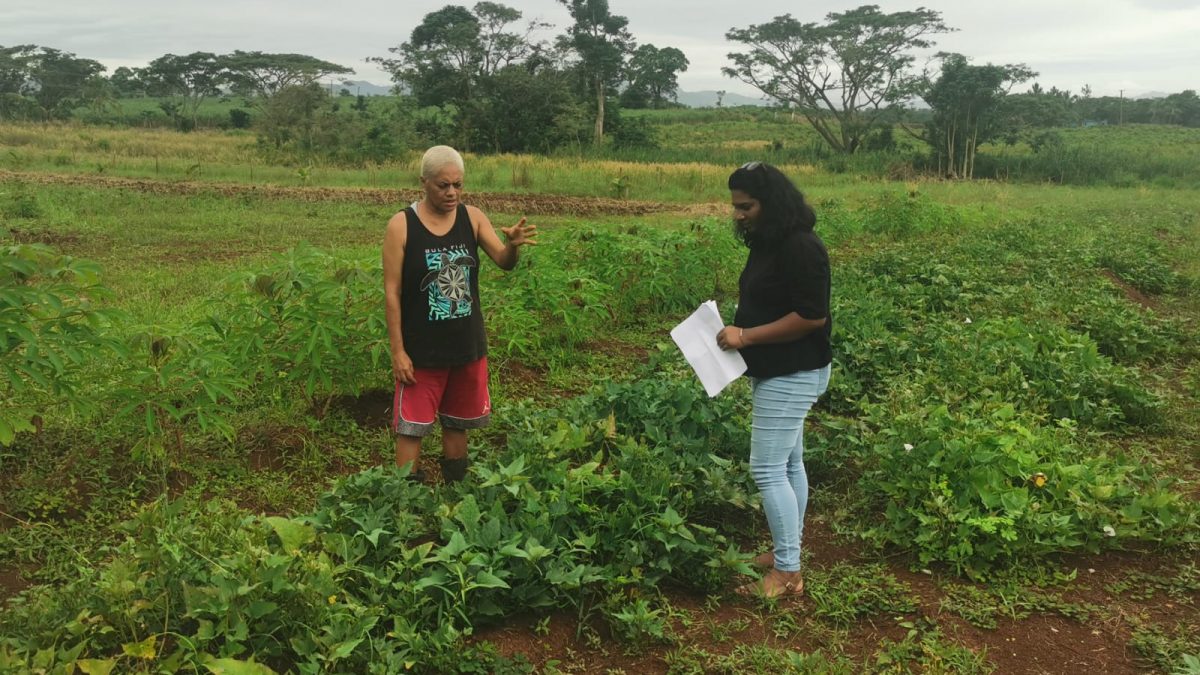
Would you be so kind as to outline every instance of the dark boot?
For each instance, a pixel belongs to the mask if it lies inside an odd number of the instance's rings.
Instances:
[[[444,457],[439,460],[443,478],[446,483],[458,482],[464,479],[469,465],[469,458],[448,458]]]

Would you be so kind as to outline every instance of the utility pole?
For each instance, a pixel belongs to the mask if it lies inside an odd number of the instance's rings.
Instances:
[[[1119,90],[1120,94],[1119,111],[1119,125],[1123,125],[1124,121],[1124,116],[1123,112],[1124,110],[1124,106],[1123,89]]]

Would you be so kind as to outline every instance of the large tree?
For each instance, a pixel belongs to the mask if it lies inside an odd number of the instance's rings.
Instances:
[[[353,69],[306,55],[289,53],[266,53],[258,51],[247,52],[238,50],[218,58],[224,70],[226,80],[237,92],[255,97],[260,103],[264,103],[286,87],[305,87],[331,75],[354,74]]]
[[[855,152],[872,129],[889,124],[900,115],[903,102],[912,96],[921,79],[911,71],[912,50],[931,47],[932,43],[927,36],[951,31],[942,21],[940,13],[926,8],[883,14],[876,5],[865,5],[855,9],[827,14],[825,24],[803,23],[786,14],[769,22],[727,32],[727,39],[746,45],[749,51],[727,54],[734,66],[721,69],[726,75],[751,85],[770,98],[796,106],[831,147],[847,154]]]
[[[135,69],[123,66],[115,69],[111,76],[109,77],[109,81],[118,97],[133,97],[145,94],[145,86],[142,81],[140,69]]]
[[[474,5],[473,12],[480,26],[479,38],[481,51],[481,57],[479,61],[479,73],[481,77],[491,77],[507,66],[523,62],[541,51],[544,46],[532,39],[533,32],[551,25],[538,20],[532,20],[527,24],[523,33],[517,33],[507,30],[509,25],[521,19],[522,12],[499,3],[484,1]]]
[[[389,50],[399,57],[394,59],[374,59],[392,73],[395,82],[407,85],[422,105],[443,105],[447,103],[462,103],[470,99],[481,59],[480,22],[466,7],[450,5],[426,15],[412,33],[409,41]]]
[[[628,107],[645,107],[660,108],[675,100],[678,87],[677,75],[687,70],[689,62],[684,53],[675,47],[658,48],[650,43],[638,47],[631,56],[628,63],[627,72],[628,87],[621,97],[623,101],[632,101],[638,103]]]
[[[195,125],[199,107],[205,99],[219,95],[225,79],[224,70],[219,58],[215,54],[207,52],[194,52],[183,56],[167,54],[152,61],[140,72],[141,80],[145,83],[148,92],[152,95],[178,98],[192,125]]]
[[[68,116],[72,108],[85,102],[87,92],[99,90],[98,81],[105,70],[103,65],[94,60],[79,58],[75,54],[52,48],[33,45],[22,45],[13,47],[0,47],[0,93],[15,94],[33,100],[42,110],[44,115]]]
[[[1002,131],[1005,108],[1003,99],[1013,85],[1029,80],[1037,74],[1024,65],[971,65],[966,57],[960,54],[941,54],[942,61],[941,72],[935,81],[929,77],[919,93],[932,110],[932,118],[927,125],[924,138],[933,148],[938,158],[939,170],[952,177],[971,178],[974,171],[975,155],[979,145],[992,139]]]
[[[502,68],[526,60],[539,49],[530,37],[533,31],[547,24],[531,20],[523,34],[509,30],[510,25],[522,18],[521,12],[505,5],[493,2],[479,2],[470,10],[463,6],[449,5],[426,15],[412,33],[408,42],[389,49],[395,56],[391,58],[372,58],[368,60],[379,64],[392,74],[393,81],[408,88],[422,105],[468,104],[482,80],[492,77]]]
[[[578,56],[580,72],[596,102],[596,114],[593,139],[596,144],[602,143],[604,131],[605,103],[607,93],[618,85],[624,71],[625,60],[635,47],[635,41],[627,30],[628,18],[612,14],[607,0],[557,0],[567,8],[574,22],[560,39],[562,45],[569,48]]]
[[[563,144],[586,142],[590,121],[587,109],[579,103],[572,90],[569,73],[553,69],[530,69],[517,64],[501,69],[494,76],[481,81],[480,94],[465,110],[471,135],[471,147],[496,153],[547,152]]]

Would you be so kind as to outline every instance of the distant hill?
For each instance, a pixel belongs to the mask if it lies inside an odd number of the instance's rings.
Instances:
[[[391,86],[382,86],[364,81],[345,80],[340,83],[340,87],[349,90],[352,95],[376,96],[383,95],[391,95]]]
[[[716,107],[719,98],[723,107],[732,107],[745,105],[756,106],[765,106],[770,105],[770,101],[766,99],[741,95],[727,92],[724,96],[718,97],[717,91],[711,90],[693,92],[678,91],[677,101],[681,104],[690,107]]]

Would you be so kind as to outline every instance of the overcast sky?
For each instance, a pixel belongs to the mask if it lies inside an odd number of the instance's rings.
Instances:
[[[356,69],[356,78],[387,86],[389,78],[364,59],[388,54],[388,49],[405,41],[425,14],[452,2],[417,3],[412,0],[93,0],[0,0],[0,45],[35,44],[57,48],[100,61],[111,70],[119,66],[140,66],[166,53],[182,54],[198,51],[225,53],[236,49],[307,54]],[[964,53],[976,63],[1025,63],[1039,73],[1040,84],[1077,91],[1087,83],[1096,95],[1138,96],[1150,92],[1172,93],[1187,89],[1200,89],[1200,0],[932,0],[924,5],[941,12],[946,23],[959,31],[937,37],[936,49]],[[749,86],[722,76],[727,53],[737,48],[724,40],[726,31],[768,21],[786,12],[803,21],[821,21],[826,14],[859,6],[861,2],[762,0],[746,3],[710,0],[610,0],[611,11],[629,18],[629,29],[639,43],[679,47],[687,56],[691,67],[678,78],[681,90],[719,90],[757,95]],[[549,36],[563,32],[570,21],[566,9],[553,0],[505,0],[501,3],[521,10],[525,20],[536,18],[556,24]],[[919,2],[876,1],[885,12],[915,9]],[[458,3],[471,7],[475,0]]]

